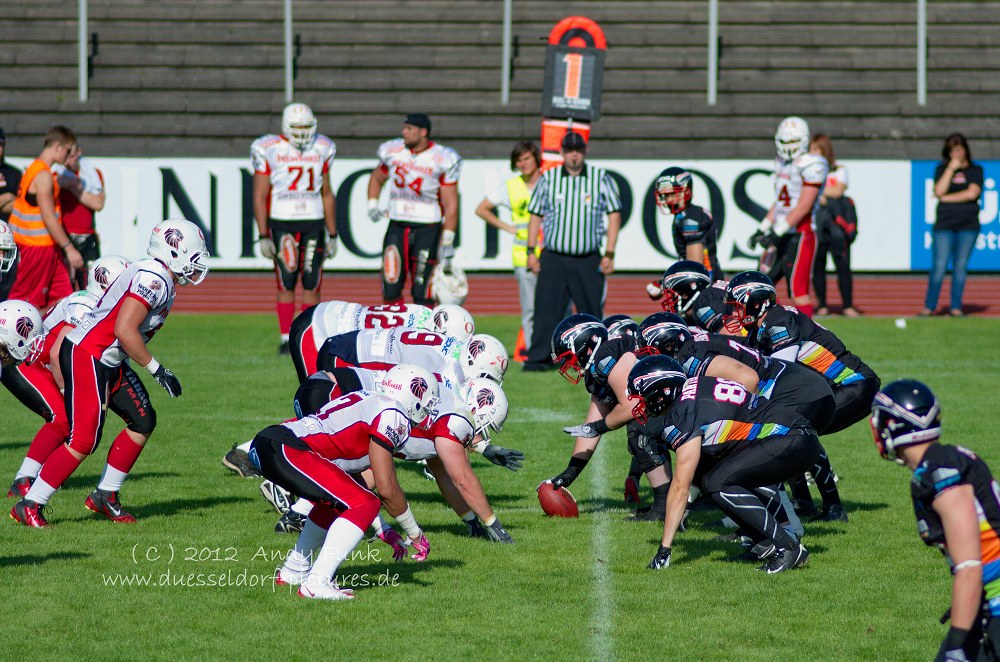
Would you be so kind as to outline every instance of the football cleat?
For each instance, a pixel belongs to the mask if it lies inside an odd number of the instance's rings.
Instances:
[[[280,514],[285,514],[290,510],[291,506],[294,501],[294,497],[285,489],[269,480],[264,480],[260,486],[260,491],[264,499]]]
[[[249,478],[261,476],[260,472],[251,464],[248,453],[238,448],[235,444],[226,454],[222,460],[222,464],[230,470],[244,478]]]
[[[627,517],[625,521],[634,522],[656,521],[663,522],[665,518],[665,511],[664,511],[651,506],[637,510],[633,515]]]
[[[834,504],[824,508],[809,521],[816,522],[839,522],[848,523],[848,516],[845,510],[841,504]]]
[[[352,591],[340,589],[336,583],[326,580],[317,580],[310,577],[305,580],[299,587],[298,595],[303,598],[329,600],[349,600],[355,597]]]
[[[625,481],[624,488],[624,501],[626,505],[632,504],[638,506],[640,502],[639,487],[639,482],[637,478],[633,476],[628,476]]]
[[[282,566],[276,569],[274,577],[274,584],[277,586],[299,586],[303,584],[308,576],[308,570],[302,571],[297,571],[289,570],[286,566]]]
[[[27,494],[35,479],[25,476],[23,476],[15,479],[8,491],[7,496],[9,498],[17,497],[24,498]]]
[[[308,517],[291,510],[287,512],[285,512],[275,525],[275,533],[297,533],[301,532]]]
[[[719,542],[735,543],[747,547],[751,546],[754,543],[750,537],[745,535],[738,530],[731,533],[718,535],[713,538],[714,541]]]
[[[796,568],[802,567],[808,564],[809,556],[808,550],[802,545],[798,544],[796,548],[777,550],[775,554],[769,559],[758,569],[769,574],[775,574]]]
[[[289,341],[284,340],[280,342],[278,352],[279,356],[282,355],[290,355],[290,348]]]
[[[767,540],[764,540],[754,545],[748,546],[744,551],[739,554],[729,557],[726,561],[741,563],[759,563],[767,561],[776,553],[777,549],[774,544]]]
[[[120,504],[118,492],[111,492],[99,489],[95,489],[86,499],[84,504],[86,508],[96,513],[104,516],[114,522],[121,523],[136,523],[136,518],[130,513],[124,510]]]
[[[33,528],[45,528],[50,526],[44,516],[44,510],[48,507],[26,499],[20,499],[14,506],[10,512],[10,517],[20,523]]]

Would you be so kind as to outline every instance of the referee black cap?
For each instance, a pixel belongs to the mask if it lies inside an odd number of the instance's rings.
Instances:
[[[567,150],[586,150],[586,142],[581,134],[570,130],[562,139],[561,144],[562,149]]]

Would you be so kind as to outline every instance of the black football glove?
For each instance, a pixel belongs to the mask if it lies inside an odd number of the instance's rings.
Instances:
[[[153,375],[154,379],[166,390],[171,397],[179,397],[182,392],[182,388],[178,379],[173,372],[161,365],[160,365]]]
[[[471,521],[467,521],[463,520],[468,527],[469,537],[474,538],[484,538],[488,537],[486,529],[479,521],[478,519],[474,519]]]
[[[652,570],[662,570],[670,566],[671,548],[660,546],[658,551],[647,567]]]
[[[524,458],[523,452],[513,449],[508,449],[497,445],[490,444],[484,450],[482,454],[486,459],[495,464],[516,472],[523,466],[522,462]]]
[[[549,480],[555,489],[562,487],[568,487],[577,478],[577,474],[568,469]]]
[[[759,247],[762,248],[766,248],[777,244],[778,238],[772,230],[766,230],[757,229],[748,240],[748,247],[753,250]]]
[[[503,527],[499,519],[495,519],[492,525],[486,527],[486,531],[487,535],[492,542],[507,544],[514,544],[515,542],[509,534]]]

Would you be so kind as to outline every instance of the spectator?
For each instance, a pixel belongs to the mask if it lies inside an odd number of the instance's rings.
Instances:
[[[30,302],[43,312],[53,304],[73,292],[67,267],[78,270],[84,267],[82,257],[69,238],[60,221],[59,185],[53,176],[51,169],[54,164],[65,164],[76,144],[76,135],[66,126],[52,126],[45,137],[42,153],[27,168],[22,178],[9,222],[18,245],[19,261],[18,273],[9,297]]]
[[[853,216],[853,202],[845,194],[849,181],[847,167],[836,161],[830,138],[826,134],[818,133],[813,136],[809,149],[810,153],[824,157],[830,166],[824,189],[819,198],[819,208],[816,215],[816,227],[817,241],[816,256],[813,266],[813,283],[818,305],[816,315],[828,315],[826,292],[826,273],[827,255],[831,254],[835,265],[842,302],[842,313],[849,317],[857,317],[861,314],[853,305],[853,278],[850,265],[850,247],[856,235],[856,223],[851,225],[850,220]]]
[[[527,267],[538,276],[534,307],[536,312],[528,356],[523,368],[528,371],[545,370],[551,365],[551,337],[571,299],[578,313],[586,313],[601,319],[606,276],[613,273],[616,241],[621,222],[619,191],[613,179],[602,169],[585,164],[587,145],[582,135],[571,131],[561,141],[564,164],[544,173],[533,191],[528,208],[530,215]],[[545,246],[539,257],[535,255],[539,226],[544,232]],[[602,238],[606,233],[606,245],[603,256],[600,251]],[[603,222],[605,213],[609,217],[606,231]]]
[[[4,131],[0,127],[0,220],[8,221],[16,198],[21,179],[21,170],[5,162],[5,153],[6,139]],[[0,274],[0,301],[6,301],[16,278],[17,264],[16,258],[14,263],[9,270]]]
[[[527,268],[527,246],[529,242],[528,231],[530,220],[528,209],[531,194],[541,176],[541,152],[537,145],[529,141],[516,143],[511,154],[511,170],[518,171],[519,175],[512,177],[489,193],[476,209],[476,214],[489,224],[515,236],[512,254],[514,273],[518,282],[521,313],[521,328],[514,357],[515,361],[524,362],[527,357],[525,344],[531,340],[533,328],[534,302],[537,279],[536,274]],[[500,206],[510,210],[511,222],[504,221],[497,216],[496,211]],[[534,239],[537,254],[537,235]]]
[[[966,277],[967,265],[979,233],[979,200],[982,190],[984,178],[982,167],[973,163],[966,138],[960,133],[952,133],[946,138],[942,152],[942,161],[935,170],[934,196],[938,198],[932,245],[933,263],[930,273],[924,309],[920,312],[919,316],[930,316],[935,312],[944,275],[950,258],[952,265],[952,277],[950,307],[949,314],[954,317],[963,317],[962,298]]]
[[[70,273],[71,282],[77,290],[86,288],[88,275],[92,265],[100,256],[99,239],[95,227],[95,214],[104,208],[106,197],[103,173],[88,159],[83,157],[82,149],[77,143],[67,160],[65,166],[55,164],[52,169],[57,178],[60,189],[59,199],[63,226],[74,245],[83,257],[85,268]]]

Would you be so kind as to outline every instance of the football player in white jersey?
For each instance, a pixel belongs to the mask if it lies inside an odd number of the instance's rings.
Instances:
[[[279,353],[287,353],[290,328],[294,317],[295,287],[300,275],[303,289],[302,310],[319,303],[323,260],[336,252],[337,232],[335,217],[335,199],[330,180],[330,172],[336,152],[336,145],[329,137],[317,133],[317,121],[311,109],[303,103],[293,103],[285,107],[282,118],[282,133],[264,135],[253,142],[250,152],[254,170],[253,185],[253,205],[261,253],[265,258],[273,259],[278,277],[277,313],[281,338]]]
[[[407,116],[403,123],[402,137],[383,143],[378,149],[378,162],[370,177],[368,188],[368,207],[371,220],[378,223],[384,216],[379,206],[379,195],[386,182],[390,183],[388,216],[389,222],[383,245],[383,298],[386,303],[402,303],[407,274],[411,280],[411,294],[415,303],[433,307],[430,291],[431,274],[439,260],[449,265],[454,254],[454,240],[458,225],[458,194],[457,187],[463,161],[456,151],[431,141],[431,121],[425,113],[415,113]]]
[[[132,523],[136,519],[122,508],[117,494],[155,427],[155,414],[140,380],[127,368],[126,358],[146,368],[171,397],[181,396],[181,381],[150,354],[146,344],[165,322],[175,297],[175,285],[200,284],[209,270],[203,261],[209,256],[203,232],[196,224],[184,219],[164,220],[153,228],[147,252],[151,259],[137,260],[127,267],[102,296],[96,308],[87,314],[79,325],[67,334],[60,349],[59,360],[65,384],[65,403],[70,426],[69,440],[49,454],[26,496],[14,506],[10,515],[18,522],[33,527],[49,526],[41,511],[54,493],[96,447],[100,441],[112,387],[119,384],[132,390],[142,403],[143,418],[131,422],[113,441],[106,466],[97,489],[86,498],[85,507],[117,522]]]
[[[827,161],[820,155],[809,153],[810,131],[805,119],[792,116],[784,119],[780,124],[775,136],[777,155],[775,162],[775,201],[749,242],[752,249],[761,244],[768,251],[776,253],[773,268],[769,270],[774,280],[783,275],[787,280],[788,293],[794,306],[811,318],[813,312],[809,292],[811,275],[816,245],[816,238],[813,226],[813,217],[825,184],[829,168]]]

